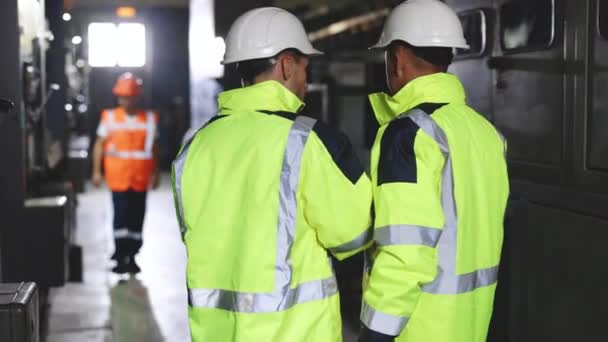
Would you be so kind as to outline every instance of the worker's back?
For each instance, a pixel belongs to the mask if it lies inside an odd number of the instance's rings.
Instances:
[[[330,131],[312,119],[280,111],[273,103],[258,98],[251,100],[250,110],[223,105],[219,115],[206,125],[184,149],[174,166],[174,174],[178,206],[183,214],[182,226],[188,255],[188,285],[190,292],[190,319],[193,339],[203,341],[339,341],[341,334],[339,302],[335,280],[326,249],[341,246],[367,233],[371,195],[368,180],[358,165],[339,168],[339,158],[346,158],[351,152],[344,148],[342,157],[331,153],[320,137]],[[232,101],[230,92],[224,95],[224,102],[240,105],[249,102],[247,96],[264,97],[277,90],[278,84],[269,83],[234,91],[239,100]],[[366,243],[362,239],[358,245],[333,252],[347,254]]]
[[[464,104],[452,104],[444,107],[433,114],[432,118],[442,129],[447,137],[454,178],[454,192],[458,229],[458,245],[463,246],[473,246],[477,248],[457,248],[456,274],[462,274],[497,266],[500,258],[503,235],[503,222],[509,187],[505,155],[506,151],[505,143],[496,129],[483,117]]]
[[[441,108],[431,116],[445,134],[453,176],[453,184],[447,185],[445,173],[442,184],[443,197],[452,188],[455,204],[454,227],[446,197],[443,206],[446,223],[443,233],[438,243],[438,276],[435,281],[425,286],[416,310],[400,341],[416,341],[423,336],[429,341],[484,342],[492,312],[494,295],[503,239],[503,220],[509,189],[506,162],[504,157],[505,145],[497,130],[480,115],[464,104],[452,104]],[[432,330],[425,330],[426,325],[433,326]]]
[[[370,329],[398,337],[396,341],[405,342],[425,341],[434,342],[484,342],[491,317],[503,236],[503,219],[509,190],[505,154],[505,143],[497,130],[484,118],[466,105],[464,89],[455,76],[442,72],[414,79],[393,97],[375,93],[370,98],[381,127],[372,155],[372,177],[375,184],[376,236],[380,251],[375,255],[370,277],[366,287],[363,310],[363,322]],[[378,312],[392,319],[381,319]]]

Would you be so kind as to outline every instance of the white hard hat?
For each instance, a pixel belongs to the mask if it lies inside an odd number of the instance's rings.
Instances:
[[[239,17],[233,24],[226,38],[226,51],[222,64],[229,64],[248,60],[272,57],[287,49],[296,49],[305,55],[322,55],[321,51],[314,49],[307,35],[303,25],[297,17],[281,8],[265,7],[249,11]]]
[[[403,41],[411,45],[418,47],[434,47],[469,48],[464,36],[461,23],[455,12],[447,5],[437,0],[408,0],[395,8],[387,19],[381,36],[377,44],[370,49],[385,48],[394,41]]]

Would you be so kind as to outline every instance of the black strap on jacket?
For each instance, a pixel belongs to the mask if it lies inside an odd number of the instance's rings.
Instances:
[[[396,336],[387,335],[371,330],[364,325],[362,325],[362,326],[359,337],[358,342],[394,342]]]
[[[364,169],[354,150],[350,141],[346,135],[340,131],[327,125],[318,120],[313,127],[313,131],[321,141],[331,156],[334,162],[343,174],[352,184],[356,184],[364,173]],[[278,111],[274,111],[258,110],[257,112],[266,114],[279,116],[292,121],[297,117],[297,114],[288,112]]]

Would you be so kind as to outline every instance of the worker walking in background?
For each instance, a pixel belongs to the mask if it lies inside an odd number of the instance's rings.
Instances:
[[[97,133],[97,140],[94,147],[93,166],[93,184],[100,187],[102,180],[101,164],[103,158],[106,183],[112,192],[114,215],[113,225],[114,229],[115,252],[112,257],[117,263],[112,272],[137,274],[141,270],[134,260],[142,245],[142,231],[146,206],[147,189],[159,187],[158,162],[157,129],[159,118],[155,112],[136,108],[142,90],[140,80],[130,73],[125,73],[117,80],[113,92],[118,98],[119,107],[103,111]]]
[[[457,77],[446,72],[453,59],[453,48],[468,48],[458,16],[446,5],[437,0],[410,0],[396,7],[388,18],[378,44],[372,47],[385,50],[386,72],[391,95],[375,94],[370,96],[372,107],[381,126],[372,153],[372,178],[375,206],[375,240],[377,245],[364,285],[364,295],[361,319],[364,327],[359,341],[442,342],[485,342],[492,311],[503,238],[503,221],[509,190],[505,153],[506,146],[499,132],[484,118],[466,105],[464,89]]]
[[[173,165],[173,183],[178,217],[187,250],[187,281],[189,297],[189,319],[193,341],[302,341],[341,342],[341,321],[337,286],[328,252],[340,259],[356,254],[371,241],[371,185],[346,136],[311,118],[298,115],[304,106],[309,58],[322,53],[313,48],[300,21],[293,14],[277,8],[260,8],[246,13],[236,20],[229,31],[224,64],[236,64],[243,81],[243,88],[225,92],[219,95],[219,114],[207,123],[182,150]]]

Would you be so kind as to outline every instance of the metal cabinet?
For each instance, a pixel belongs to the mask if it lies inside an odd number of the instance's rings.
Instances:
[[[0,284],[0,341],[7,342],[35,342],[39,341],[39,324],[38,297],[37,286],[33,283],[18,283],[14,284]]]
[[[598,261],[608,258],[608,252],[601,244],[608,239],[608,157],[608,92],[608,3],[603,0],[570,1],[560,0],[447,0],[463,17],[480,10],[487,10],[494,19],[487,28],[490,47],[489,57],[469,55],[456,60],[451,70],[461,78],[467,89],[470,104],[478,110],[489,108],[488,116],[507,137],[509,148],[508,154],[512,196],[505,231],[505,241],[493,320],[488,340],[494,342],[603,340],[602,318],[608,314],[601,285],[608,279],[608,272],[598,271]]]
[[[470,0],[468,1],[447,1],[459,14],[467,41],[472,48],[468,50],[458,50],[454,62],[450,67],[449,71],[459,76],[465,88],[467,95],[467,103],[473,108],[488,119],[492,120],[493,106],[493,72],[486,66],[491,55],[495,40],[493,32],[496,19],[494,8],[494,2],[490,0]]]
[[[12,244],[6,244],[4,254],[6,259],[4,263],[5,281],[19,281],[24,280],[36,282],[42,288],[61,286],[67,282],[69,267],[69,254],[71,235],[73,202],[70,201],[68,196],[63,195],[59,196],[31,198],[26,200],[21,219],[15,222],[7,239]]]
[[[564,55],[562,2],[558,0],[542,0],[534,1],[508,0],[499,2],[498,41],[490,66],[495,73],[494,86],[494,121],[497,126],[509,140],[510,172],[512,177],[547,184],[558,184],[563,181],[564,101]]]

